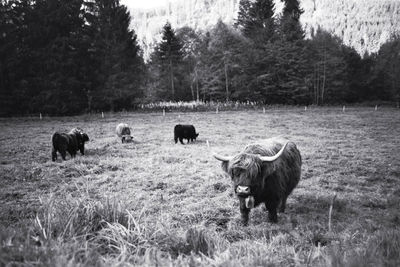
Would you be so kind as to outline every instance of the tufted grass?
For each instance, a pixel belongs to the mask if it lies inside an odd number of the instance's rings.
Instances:
[[[263,110],[186,113],[140,113],[105,114],[104,120],[98,115],[56,118],[26,118],[0,119],[0,180],[0,265],[51,266],[400,266],[400,152],[400,113],[398,109],[383,108],[376,111],[372,108],[360,107],[356,108],[346,107],[345,114],[340,107],[318,108],[281,108]],[[211,151],[227,155],[239,152],[246,144],[277,135],[287,136],[296,143],[302,155],[303,161],[301,181],[288,200],[286,213],[278,215],[279,224],[269,224],[265,208],[257,207],[251,213],[249,227],[240,226],[238,203],[233,194],[229,178],[223,173],[218,162],[211,157]],[[68,130],[74,127],[82,127],[92,140],[86,145],[87,153],[72,160],[51,162],[51,133],[57,130]],[[173,143],[173,126],[178,123],[194,124],[200,134],[196,144],[183,145]],[[133,128],[134,143],[122,144],[113,131],[119,122],[126,122]],[[329,230],[329,209],[336,194],[333,203]]]

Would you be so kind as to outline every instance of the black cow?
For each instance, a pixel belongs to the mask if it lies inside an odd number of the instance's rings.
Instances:
[[[198,137],[199,133],[196,133],[195,127],[192,125],[181,125],[179,124],[174,127],[174,137],[175,143],[177,143],[179,138],[180,143],[183,144],[183,139],[187,139],[188,140],[187,142],[188,144],[191,140],[193,142]]]
[[[66,152],[68,152],[73,159],[75,157],[78,150],[84,155],[84,143],[90,140],[87,134],[83,132],[83,130],[79,128],[73,128],[70,132],[66,133],[55,132],[52,137],[52,142],[53,146],[52,153],[52,159],[54,162],[57,158],[57,151],[61,154],[63,160],[67,159],[66,158]]]
[[[233,157],[227,157],[216,155],[213,156],[222,162],[222,168],[232,179],[235,191],[240,203],[240,210],[243,224],[247,226],[250,211],[253,207],[263,203],[268,211],[268,217],[271,222],[277,222],[277,210],[280,205],[280,212],[284,212],[287,198],[298,183],[300,179],[302,162],[300,153],[295,144],[284,139],[278,138],[271,138],[259,144],[249,145],[240,153]]]

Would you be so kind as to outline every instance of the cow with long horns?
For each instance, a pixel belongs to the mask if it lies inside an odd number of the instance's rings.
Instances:
[[[240,153],[232,157],[227,157],[214,154],[214,157],[222,162],[222,169],[232,178],[234,189],[240,203],[240,209],[243,225],[248,224],[250,210],[259,204],[264,203],[267,210],[269,221],[277,223],[277,210],[279,206],[279,212],[284,212],[287,198],[299,182],[301,173],[301,156],[299,151],[294,143],[282,138],[272,138],[263,141],[262,143],[249,145]]]

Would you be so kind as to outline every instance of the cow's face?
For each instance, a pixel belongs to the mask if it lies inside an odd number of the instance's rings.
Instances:
[[[247,154],[243,153],[237,155],[231,160],[223,164],[224,170],[228,173],[232,180],[235,192],[238,196],[242,196],[244,197],[255,194],[256,189],[259,187],[261,171],[262,163],[259,157],[255,155]]]
[[[131,133],[130,128],[128,127],[124,127],[121,132],[121,135],[130,135]]]
[[[83,133],[82,136],[83,142],[88,142],[89,140],[89,138],[87,134],[85,133]]]
[[[86,133],[78,132],[77,134],[76,132],[77,143],[78,141],[78,146],[79,148],[83,148],[84,147],[84,143],[90,140],[89,139],[89,138],[87,134]]]
[[[257,191],[259,188],[263,188],[263,178],[262,180],[263,173],[273,171],[273,169],[270,169],[268,162],[272,162],[278,159],[282,154],[287,144],[287,143],[282,146],[279,152],[272,156],[261,156],[258,154],[240,153],[233,157],[226,157],[215,154],[214,153],[214,157],[222,162],[222,166],[223,170],[229,174],[232,179],[234,186],[235,191],[238,196],[246,196],[257,195]]]

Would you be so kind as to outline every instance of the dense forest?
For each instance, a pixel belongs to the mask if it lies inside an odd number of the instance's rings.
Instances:
[[[160,101],[254,101],[264,104],[316,105],[350,103],[370,101],[385,101],[398,102],[400,98],[400,36],[393,36],[375,53],[360,56],[354,49],[344,45],[341,39],[321,29],[314,30],[310,38],[306,38],[300,20],[303,11],[298,0],[283,0],[284,6],[281,16],[274,16],[275,6],[273,0],[240,0],[238,16],[233,26],[220,21],[208,32],[198,32],[188,27],[173,29],[170,23],[166,23],[162,30],[162,38],[146,63],[143,59],[143,54],[134,31],[129,27],[131,19],[128,9],[116,0],[12,0],[0,1],[0,116],[39,113],[54,115],[76,114],[85,112],[131,110],[141,103]]]

